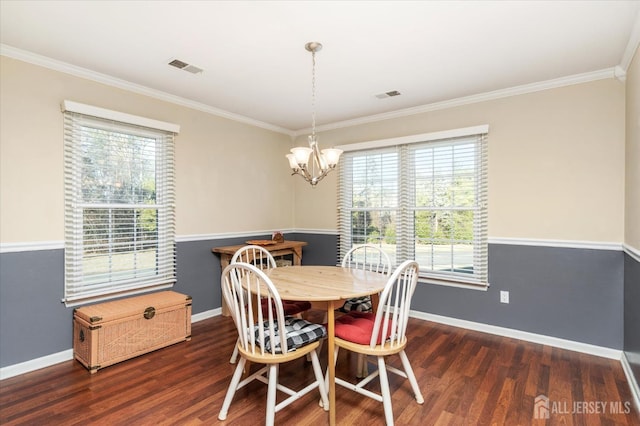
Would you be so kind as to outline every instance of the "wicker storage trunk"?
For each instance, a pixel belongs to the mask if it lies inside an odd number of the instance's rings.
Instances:
[[[172,291],[165,291],[74,309],[74,340],[73,345],[74,357],[92,373],[102,368],[184,340],[191,340],[191,297]]]

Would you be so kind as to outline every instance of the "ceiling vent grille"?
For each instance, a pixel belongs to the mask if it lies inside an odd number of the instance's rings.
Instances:
[[[194,74],[198,74],[203,72],[203,69],[202,69],[198,67],[187,63],[178,59],[174,59],[169,62],[168,65],[178,68],[191,73]]]
[[[382,99],[401,95],[401,93],[399,91],[395,90],[394,91],[390,91],[383,93],[375,95],[377,98]]]

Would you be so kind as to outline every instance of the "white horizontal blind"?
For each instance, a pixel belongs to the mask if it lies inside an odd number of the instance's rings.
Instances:
[[[345,152],[339,170],[339,226],[340,240],[339,255],[343,256],[353,244],[372,243],[384,248],[396,265],[409,258],[419,262],[421,278],[432,281],[450,281],[484,286],[488,283],[487,270],[487,158],[486,133],[443,140],[409,143],[393,147]]]
[[[71,305],[171,286],[175,281],[175,233],[174,152],[173,133],[107,120],[67,111],[64,115],[65,177],[65,303]]]
[[[339,169],[339,215],[338,222],[340,236],[339,259],[340,261],[353,246],[367,243],[379,246],[389,255],[392,263],[399,263],[396,254],[396,234],[400,217],[400,196],[399,149],[395,147],[343,153]]]

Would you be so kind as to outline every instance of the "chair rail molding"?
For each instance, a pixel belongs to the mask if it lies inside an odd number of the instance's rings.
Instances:
[[[505,237],[488,237],[489,244],[521,245],[533,246],[590,249],[601,250],[624,251],[636,260],[640,262],[640,249],[621,242],[602,242],[570,240],[533,239]],[[234,238],[253,237],[257,235],[270,235],[274,230],[265,230],[245,231],[203,234],[176,235],[176,242],[202,241]],[[64,249],[64,241],[48,241],[18,242],[0,243],[0,253],[46,250]],[[285,229],[277,229],[284,234],[296,233],[326,235],[338,235],[337,229],[291,228]]]
[[[636,248],[625,243],[623,243],[622,246],[623,251],[626,253],[635,260],[635,261],[640,262],[640,250]]]

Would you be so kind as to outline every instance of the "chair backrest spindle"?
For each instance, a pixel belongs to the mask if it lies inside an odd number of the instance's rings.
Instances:
[[[270,252],[262,246],[254,245],[247,245],[236,251],[233,256],[230,263],[242,262],[254,265],[259,269],[263,270],[268,269],[276,268],[276,261]]]
[[[343,258],[341,266],[347,268],[365,270],[387,274],[391,273],[391,262],[389,256],[380,248],[371,244],[363,244],[351,248]]]
[[[380,340],[380,336],[388,336],[387,344],[393,347],[401,345],[406,339],[406,333],[411,300],[416,287],[418,276],[419,267],[417,262],[411,260],[407,260],[400,265],[390,277],[384,289],[380,295],[373,331],[371,338],[370,345],[373,349]]]

